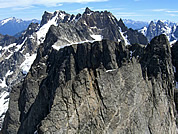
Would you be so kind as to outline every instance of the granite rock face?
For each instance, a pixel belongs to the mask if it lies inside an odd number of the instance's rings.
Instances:
[[[45,41],[39,48],[37,57],[25,79],[11,90],[10,98],[11,98],[8,111],[6,115],[2,133],[11,134],[31,134],[37,131],[39,134],[60,133],[104,133],[108,134],[112,133],[127,134],[134,133],[141,134],[145,133],[150,134],[176,134],[174,96],[174,90],[175,86],[173,83],[174,78],[170,47],[165,35],[161,35],[153,39],[146,47],[141,45],[129,46],[125,46],[124,42],[117,42],[106,40],[98,41],[91,43],[87,42],[82,44],[75,44],[59,49],[59,51],[53,49],[52,46],[57,40],[54,36],[54,32],[49,31]]]

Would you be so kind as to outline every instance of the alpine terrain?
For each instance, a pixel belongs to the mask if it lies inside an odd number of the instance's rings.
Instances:
[[[18,39],[8,36],[7,43],[2,39],[7,38],[2,35],[0,70],[0,84],[1,88],[0,101],[2,109],[0,113],[2,127],[1,134],[27,134],[72,133],[98,133],[141,134],[145,133],[152,134],[176,134],[176,120],[178,107],[177,92],[176,86],[178,79],[176,70],[178,69],[178,41],[171,47],[166,35],[162,34],[153,38],[149,44],[146,37],[141,33],[136,30],[128,29],[123,22],[122,19],[118,20],[108,11],[93,11],[88,8],[86,8],[83,14],[72,15],[62,11],[57,11],[50,13],[45,11],[40,24],[35,23],[31,23]]]

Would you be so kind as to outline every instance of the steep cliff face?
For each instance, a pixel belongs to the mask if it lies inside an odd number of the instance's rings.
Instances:
[[[127,46],[122,42],[116,42],[107,40],[97,41],[92,43],[88,42],[81,44],[75,44],[60,48],[58,51],[53,48],[54,43],[58,43],[53,31],[48,32],[45,42],[39,48],[37,57],[30,70],[26,78],[18,85],[11,90],[9,109],[6,115],[2,133],[17,134],[30,134],[36,132],[41,134],[56,133],[121,133],[136,133],[140,134],[144,133],[153,134],[175,134],[176,129],[174,111],[174,97],[173,95],[175,87],[173,83],[174,78],[171,60],[171,54],[170,47],[165,35],[155,37],[147,47],[139,45]]]

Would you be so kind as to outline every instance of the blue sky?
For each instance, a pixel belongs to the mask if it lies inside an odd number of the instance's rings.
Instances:
[[[107,10],[113,13],[117,18],[130,19],[144,21],[148,21],[160,19],[163,20],[168,20],[176,22],[178,22],[178,1],[176,0],[0,0],[0,19],[11,17],[21,18],[26,20],[29,19],[41,19],[41,17],[44,11],[48,11],[53,12],[56,10],[64,10],[69,13],[73,14],[82,13],[87,6],[93,10]]]

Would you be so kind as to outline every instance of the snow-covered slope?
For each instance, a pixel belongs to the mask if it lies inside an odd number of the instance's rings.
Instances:
[[[8,108],[9,98],[9,92],[3,91],[5,92],[1,92],[0,95],[0,130],[2,127],[2,123],[4,119],[5,115],[6,112]]]

